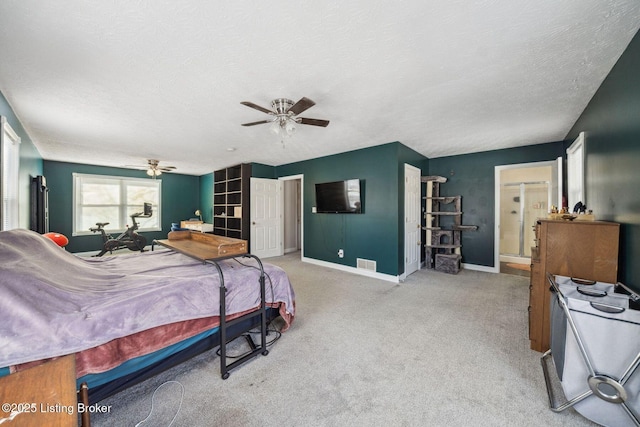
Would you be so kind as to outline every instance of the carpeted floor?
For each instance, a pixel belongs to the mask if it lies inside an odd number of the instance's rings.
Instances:
[[[556,414],[549,409],[540,360],[541,354],[530,350],[527,335],[528,277],[463,270],[457,276],[421,269],[403,283],[395,284],[301,262],[297,253],[266,260],[281,266],[288,272],[296,293],[297,314],[294,324],[271,348],[268,357],[261,356],[233,371],[225,382],[219,378],[219,358],[211,351],[102,402],[111,406],[110,413],[93,415],[93,426],[133,426],[150,414],[154,390],[153,414],[145,425],[168,426],[182,401],[174,426],[359,426],[382,425],[407,426],[585,426],[594,425],[571,409]],[[245,343],[239,340],[234,351],[241,351]]]

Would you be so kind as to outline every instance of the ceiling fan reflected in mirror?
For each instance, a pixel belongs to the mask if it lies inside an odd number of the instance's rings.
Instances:
[[[146,166],[142,166],[128,165],[129,167],[133,167],[139,169],[146,169],[146,174],[154,179],[159,176],[164,172],[172,172],[177,168],[174,166],[159,166],[160,161],[155,159],[147,159],[148,165]]]
[[[245,101],[241,102],[241,104],[273,116],[269,119],[242,124],[242,126],[251,126],[271,123],[270,130],[275,134],[280,136],[282,143],[285,136],[289,137],[295,133],[297,124],[301,124],[324,127],[328,126],[329,121],[327,120],[298,117],[298,115],[315,105],[315,102],[305,97],[294,103],[291,99],[281,98],[275,99],[271,102],[272,110],[262,107],[251,102]]]

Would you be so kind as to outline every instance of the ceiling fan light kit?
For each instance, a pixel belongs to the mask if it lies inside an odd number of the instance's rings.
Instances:
[[[177,168],[174,166],[159,166],[160,161],[156,159],[147,159],[147,166],[125,165],[125,167],[130,167],[145,170],[147,175],[154,179],[159,176],[164,172],[172,172]]]
[[[270,127],[270,131],[276,135],[283,136],[291,136],[295,133],[296,129],[295,123],[293,119],[289,118],[281,118],[274,120]]]
[[[301,124],[325,127],[329,124],[329,120],[313,119],[298,117],[296,116],[315,105],[315,102],[303,96],[299,101],[295,103],[291,100],[286,98],[279,98],[275,99],[271,102],[272,110],[268,109],[247,101],[241,102],[241,104],[273,116],[273,118],[255,122],[245,123],[241,126],[250,126],[271,123],[270,127],[270,131],[279,137],[284,147],[284,137],[291,137],[297,130],[296,124]]]

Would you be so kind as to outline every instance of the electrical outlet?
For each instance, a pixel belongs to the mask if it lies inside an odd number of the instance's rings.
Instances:
[[[339,249],[338,252],[338,254],[339,258],[343,258],[344,256],[344,251],[343,249]]]

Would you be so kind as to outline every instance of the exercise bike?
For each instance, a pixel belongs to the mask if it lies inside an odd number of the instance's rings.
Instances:
[[[112,251],[125,247],[132,251],[138,251],[143,252],[147,242],[146,238],[142,235],[137,233],[138,225],[135,218],[148,218],[152,216],[152,207],[151,203],[144,203],[143,212],[134,213],[130,216],[133,225],[130,228],[128,225],[126,230],[118,236],[114,238],[110,234],[105,231],[104,227],[109,224],[108,222],[102,223],[96,223],[96,227],[88,229],[94,233],[98,232],[101,233],[103,244],[102,250],[94,256],[99,257],[103,256],[106,252],[112,253]]]

